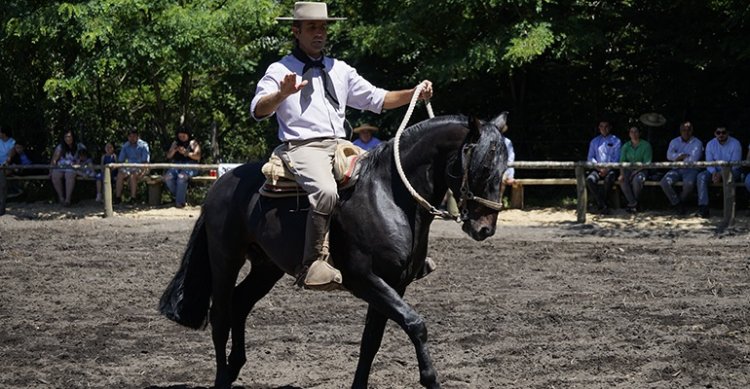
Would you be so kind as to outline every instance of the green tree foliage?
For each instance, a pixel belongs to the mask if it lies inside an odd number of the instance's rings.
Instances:
[[[371,1],[330,0],[329,13],[349,19],[331,24],[329,52],[355,66],[370,82],[390,90],[411,87],[424,78],[435,81],[434,107],[439,114],[466,113],[488,118],[504,110],[510,111],[511,133],[520,159],[582,159],[597,121],[604,116],[614,121],[616,134],[623,137],[640,113],[658,111],[669,119],[667,126],[651,134],[657,156],[663,155],[659,147],[675,135],[679,120],[693,120],[700,139],[707,141],[714,126],[726,124],[738,134],[750,125],[750,78],[744,74],[750,66],[750,4],[743,0],[713,0],[704,2],[623,0],[612,1],[552,0],[391,0]],[[78,128],[90,143],[123,138],[121,128],[132,125],[144,129],[144,136],[157,146],[165,146],[182,117],[194,127],[204,147],[220,145],[223,159],[240,161],[266,154],[275,141],[275,121],[253,122],[248,111],[255,84],[269,64],[290,50],[289,24],[274,22],[275,16],[291,14],[294,1],[254,0],[100,0],[96,1],[9,1],[0,6],[0,44],[5,54],[0,60],[0,122],[17,128],[28,139],[41,139],[51,146],[62,128]],[[393,110],[377,117],[367,113],[349,112],[353,125],[366,120],[381,126],[384,135],[393,134],[404,110]],[[417,109],[414,121],[427,115]],[[216,127],[216,142],[212,142],[212,129]],[[750,136],[738,136],[747,145]]]
[[[705,123],[706,132],[710,132],[709,123],[742,116],[742,110],[747,107],[747,78],[732,69],[747,68],[748,4],[740,1],[686,2],[625,0],[609,2],[536,0],[532,1],[475,0],[446,1],[410,0],[347,4],[346,9],[352,17],[349,54],[390,69],[376,68],[371,70],[384,76],[382,81],[427,78],[437,81],[436,105],[487,116],[504,109],[510,110],[514,128],[536,128],[532,135],[542,142],[553,134],[576,140],[590,138],[596,120],[602,116],[612,117],[621,129],[640,113],[655,110],[666,114],[672,123],[688,118]],[[545,150],[535,158],[546,158],[554,150]],[[569,149],[575,154],[564,158],[580,158],[580,150]]]
[[[27,49],[42,58],[35,70],[41,75],[42,99],[38,89],[24,103],[38,105],[53,144],[56,140],[55,134],[66,128],[75,128],[86,142],[123,141],[126,127],[137,126],[156,151],[168,146],[176,127],[182,122],[193,127],[204,147],[211,146],[212,130],[217,129],[219,140],[229,133],[228,139],[236,140],[237,133],[246,134],[245,143],[231,145],[225,159],[237,159],[265,153],[265,143],[248,122],[248,107],[257,70],[257,61],[274,41],[271,16],[277,4],[269,0],[236,1],[96,0],[76,2],[49,2],[36,6],[11,6],[5,21],[4,44],[18,47],[18,57]],[[13,73],[24,68],[10,65]]]

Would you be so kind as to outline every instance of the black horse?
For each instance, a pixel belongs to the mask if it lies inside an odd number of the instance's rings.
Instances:
[[[192,328],[205,327],[209,310],[217,367],[215,382],[216,388],[230,388],[246,361],[244,332],[246,319],[255,304],[286,274],[293,274],[302,259],[304,236],[306,198],[272,199],[256,195],[264,181],[259,164],[245,164],[222,176],[209,191],[178,270],[161,298],[160,311],[170,319]],[[393,320],[406,332],[415,347],[420,371],[420,383],[426,388],[439,388],[437,375],[427,349],[427,332],[425,321],[402,297],[425,263],[430,225],[437,213],[419,205],[397,174],[392,141],[383,144],[362,158],[359,180],[353,188],[341,192],[339,206],[332,219],[330,236],[331,258],[342,274],[344,288],[369,304],[357,367],[352,388],[366,388],[372,362],[380,346],[387,319]],[[414,125],[405,131],[400,146],[402,168],[416,192],[432,204],[439,204],[450,187],[460,206],[463,230],[478,242],[494,234],[498,210],[501,176],[507,165],[507,154],[501,134],[507,118],[504,113],[489,122],[458,116],[437,117]],[[250,271],[244,280],[235,286],[238,275],[245,261],[251,262]],[[231,329],[231,351],[227,359],[226,348]]]

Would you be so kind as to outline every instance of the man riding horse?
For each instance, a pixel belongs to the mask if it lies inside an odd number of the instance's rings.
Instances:
[[[306,223],[306,234],[303,260],[296,276],[298,285],[313,289],[332,289],[342,283],[341,273],[328,263],[328,235],[330,219],[338,201],[337,185],[332,172],[334,150],[346,135],[344,126],[346,106],[379,113],[384,109],[392,109],[408,104],[415,89],[388,91],[374,86],[357,73],[356,69],[342,61],[326,56],[324,52],[327,36],[327,22],[346,19],[328,17],[327,4],[318,2],[295,2],[293,17],[277,18],[291,21],[295,43],[291,54],[270,65],[257,85],[256,94],[251,103],[251,114],[258,121],[275,114],[279,125],[278,136],[283,144],[279,155],[294,175],[298,184],[307,192],[310,205]],[[425,100],[432,96],[432,82],[425,80],[419,98]]]

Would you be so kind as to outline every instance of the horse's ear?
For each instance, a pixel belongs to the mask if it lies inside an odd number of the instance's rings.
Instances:
[[[507,118],[508,112],[502,112],[502,113],[492,120],[491,123],[503,133],[507,131],[508,127],[507,126]]]
[[[483,123],[478,118],[471,116],[468,120],[468,124],[469,132],[466,139],[468,143],[475,143],[479,140],[480,136],[480,129]]]

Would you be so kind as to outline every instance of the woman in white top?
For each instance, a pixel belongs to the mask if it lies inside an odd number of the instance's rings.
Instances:
[[[85,149],[83,145],[78,143],[73,132],[69,130],[64,132],[62,142],[56,146],[50,164],[58,168],[51,169],[50,177],[53,185],[58,196],[59,202],[63,205],[68,207],[71,203],[73,190],[75,185],[76,171],[72,166],[78,162],[80,150]]]

